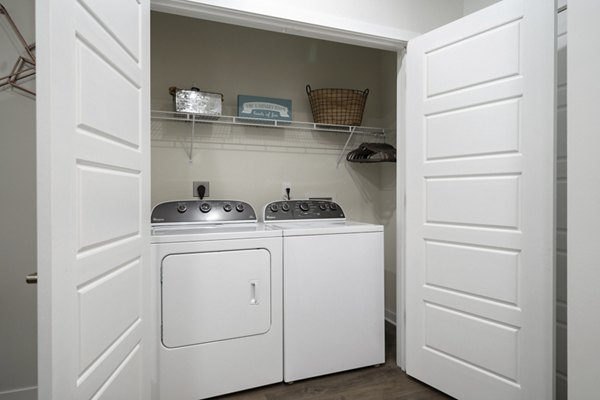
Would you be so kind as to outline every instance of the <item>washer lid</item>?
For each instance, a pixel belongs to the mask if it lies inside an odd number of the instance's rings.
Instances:
[[[286,237],[294,236],[315,235],[341,234],[356,233],[383,232],[383,226],[381,225],[372,224],[349,221],[304,221],[300,222],[294,222],[274,223],[267,225],[272,229],[279,229],[283,231],[283,236]]]
[[[151,232],[151,243],[168,243],[179,242],[202,241],[259,238],[281,237],[281,230],[271,228],[267,228],[263,223],[244,223],[240,224],[194,224],[180,225],[182,224],[153,226]]]

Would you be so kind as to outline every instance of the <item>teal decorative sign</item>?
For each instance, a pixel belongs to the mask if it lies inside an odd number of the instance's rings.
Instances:
[[[238,95],[238,116],[243,117],[290,121],[292,120],[292,104],[291,100],[245,95]]]

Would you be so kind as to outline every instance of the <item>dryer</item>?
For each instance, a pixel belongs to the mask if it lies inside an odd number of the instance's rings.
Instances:
[[[197,400],[282,381],[282,242],[280,231],[265,228],[264,224],[257,222],[255,210],[248,204],[240,201],[207,200],[170,202],[159,204],[152,212],[151,248],[153,263],[152,285],[157,312],[153,332],[157,347],[158,369],[156,373],[158,399]]]
[[[283,288],[284,296],[284,381],[288,382],[361,367],[385,363],[384,326],[384,291],[383,226],[347,221],[341,207],[336,202],[317,200],[296,200],[292,201],[276,201],[266,205],[263,213],[265,223],[283,233],[284,275]]]

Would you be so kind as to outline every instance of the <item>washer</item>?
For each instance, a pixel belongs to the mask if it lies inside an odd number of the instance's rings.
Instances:
[[[383,226],[346,221],[342,208],[336,202],[315,200],[298,200],[293,201],[276,201],[266,205],[264,211],[264,221],[272,227],[283,232],[284,274],[283,288],[284,296],[284,381],[288,382],[351,369],[385,363],[384,326],[384,293]]]
[[[159,399],[197,400],[282,381],[282,240],[280,231],[269,229],[257,222],[255,210],[246,202],[217,200],[169,202],[160,204],[153,209],[151,244],[154,273],[151,282],[158,311],[153,335],[157,343],[158,365],[156,373]]]

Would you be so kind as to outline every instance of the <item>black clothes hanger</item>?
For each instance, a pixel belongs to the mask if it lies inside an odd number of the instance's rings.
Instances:
[[[350,162],[369,163],[380,162],[396,162],[396,150],[392,145],[385,143],[362,143],[358,148],[349,152],[345,158]]]

